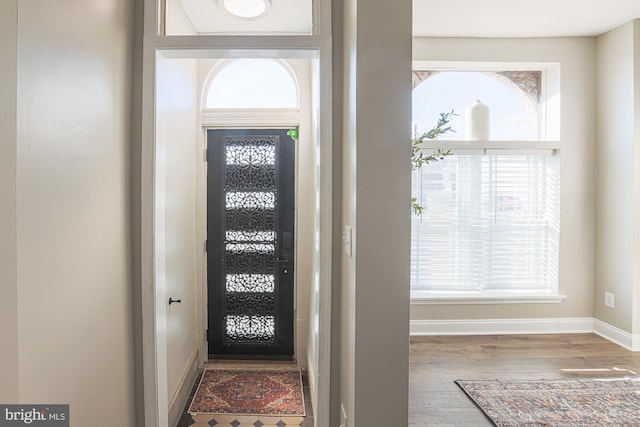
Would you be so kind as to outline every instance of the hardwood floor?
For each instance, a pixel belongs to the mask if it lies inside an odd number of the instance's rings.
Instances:
[[[640,374],[640,352],[631,352],[594,334],[564,334],[556,335],[447,336],[412,337],[410,347],[409,427],[426,426],[471,426],[476,427],[493,425],[453,381],[460,379],[536,379],[606,377],[622,377]]]

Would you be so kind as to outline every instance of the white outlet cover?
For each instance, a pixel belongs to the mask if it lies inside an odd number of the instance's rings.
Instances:
[[[604,305],[611,308],[615,308],[615,294],[609,292],[605,292],[605,296]]]

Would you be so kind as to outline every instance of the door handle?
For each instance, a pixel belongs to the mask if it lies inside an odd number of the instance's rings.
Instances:
[[[278,258],[274,261],[277,263],[286,263],[290,261],[287,259],[280,259]]]

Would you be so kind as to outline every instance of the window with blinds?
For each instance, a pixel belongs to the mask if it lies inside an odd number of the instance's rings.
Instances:
[[[424,208],[422,215],[414,215],[412,219],[411,286],[413,290],[530,295],[556,295],[558,286],[560,197],[559,162],[558,156],[547,153],[538,154],[513,150],[506,155],[452,155],[414,171],[413,182],[413,195]]]

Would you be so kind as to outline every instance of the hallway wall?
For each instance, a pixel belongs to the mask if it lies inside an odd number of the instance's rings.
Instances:
[[[133,358],[129,221],[129,160],[132,45],[132,3],[125,0],[61,0],[56,2],[36,1],[4,2],[0,13],[4,21],[6,9],[19,4],[17,25],[2,25],[2,39],[9,43],[17,37],[18,59],[3,55],[3,63],[17,67],[17,137],[7,138],[3,144],[3,162],[10,158],[11,146],[17,147],[17,195],[15,204],[9,205],[17,210],[17,298],[17,322],[10,322],[18,341],[19,371],[19,403],[70,403],[72,425],[89,425],[97,427],[134,426]],[[11,83],[11,72],[2,69],[2,80]],[[2,109],[10,112],[12,103],[2,98]],[[0,397],[4,397],[5,385],[0,382]]]
[[[0,55],[4,58],[0,62],[0,134],[0,195],[0,267],[0,288],[2,292],[0,303],[0,358],[0,402],[14,402],[18,401],[19,380],[18,371],[19,361],[17,319],[18,314],[17,299],[17,251],[16,180],[16,157],[17,153],[16,140],[17,44],[17,22],[18,0],[5,0],[0,3]]]
[[[640,345],[640,258],[640,245],[638,221],[638,210],[640,206],[640,150],[638,146],[640,136],[640,20],[635,20],[597,37],[598,112],[597,117],[597,201],[596,256],[595,273],[596,279],[594,317],[627,332],[634,334],[635,345]],[[604,292],[615,293],[615,308],[604,307]]]
[[[158,308],[159,322],[166,333],[167,381],[168,404],[174,415],[181,412],[187,394],[190,390],[198,363],[198,341],[204,333],[197,321],[198,308],[201,302],[197,300],[196,248],[204,249],[196,231],[196,171],[196,132],[198,96],[197,89],[197,59],[167,59],[158,54],[157,72],[156,145],[157,162],[156,167],[156,222],[159,229],[156,238],[157,267],[156,288],[163,306]],[[182,302],[167,305],[169,297]],[[186,384],[186,392],[181,389]]]
[[[404,426],[408,424],[409,273],[411,174],[410,157],[411,101],[411,2],[407,0],[392,2],[381,0],[344,0],[344,81],[342,155],[342,231],[346,236],[345,226],[351,227],[351,252],[347,254],[348,243],[342,244],[341,279],[341,328],[333,333],[340,334],[340,398],[350,427],[387,426]],[[388,392],[380,393],[381,383]]]

